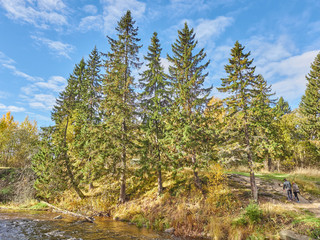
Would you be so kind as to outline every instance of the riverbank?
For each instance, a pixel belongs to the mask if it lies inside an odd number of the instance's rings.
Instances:
[[[215,239],[245,239],[249,238],[258,239],[279,239],[281,230],[291,230],[299,234],[307,235],[316,239],[320,237],[320,220],[317,210],[320,206],[318,198],[305,190],[307,186],[300,186],[302,190],[302,197],[306,202],[302,203],[288,202],[281,188],[281,181],[267,177],[258,174],[257,182],[259,189],[259,205],[250,202],[249,179],[244,174],[236,173],[224,173],[221,168],[217,167],[202,175],[203,191],[194,187],[192,170],[185,170],[174,175],[164,174],[164,190],[162,195],[157,195],[156,179],[151,177],[141,178],[137,181],[136,177],[128,178],[128,201],[122,205],[117,204],[117,183],[108,183],[107,179],[94,185],[92,189],[86,191],[86,198],[80,200],[72,190],[65,191],[50,202],[56,206],[73,212],[91,216],[110,216],[116,220],[133,224],[140,228],[152,229],[158,231],[167,231],[178,236],[201,237]],[[32,200],[27,204],[15,203],[11,202],[9,206],[15,206],[19,208],[41,208],[38,202]]]

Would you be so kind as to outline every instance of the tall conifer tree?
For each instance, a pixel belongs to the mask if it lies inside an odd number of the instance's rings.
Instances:
[[[313,150],[314,157],[310,156],[310,159],[315,159],[316,162],[319,163],[320,149],[320,52],[316,57],[314,61],[311,65],[310,71],[306,77],[307,81],[307,86],[304,94],[301,101],[300,106],[300,110],[302,117],[300,125],[302,132],[306,139],[306,147],[311,150],[306,150],[308,151]]]
[[[81,176],[77,175],[79,170],[74,163],[73,165],[72,159],[70,155],[70,150],[72,147],[72,143],[74,139],[74,134],[72,130],[74,127],[75,121],[77,114],[77,110],[79,109],[79,105],[82,101],[84,96],[85,87],[83,85],[85,76],[86,66],[84,59],[82,59],[79,64],[75,66],[73,73],[68,80],[68,84],[64,91],[60,93],[52,112],[52,119],[54,122],[54,127],[53,140],[54,144],[58,147],[59,152],[59,156],[53,160],[60,161],[59,165],[66,170],[67,181],[68,181],[77,193],[80,198],[84,198],[84,195],[80,189],[79,184]]]
[[[253,104],[253,99],[252,97],[258,94],[256,87],[257,77],[255,74],[255,67],[251,66],[254,59],[249,60],[250,52],[246,53],[243,52],[244,47],[237,41],[231,51],[231,58],[229,58],[229,64],[225,65],[225,70],[228,75],[226,78],[222,78],[222,86],[217,89],[221,92],[227,93],[230,95],[224,99],[227,110],[227,124],[226,133],[229,135],[227,143],[231,145],[235,143],[239,146],[239,150],[243,152],[247,159],[250,172],[250,180],[252,196],[254,200],[258,200],[258,193],[255,178],[253,162],[254,153],[253,150],[254,122],[253,116],[255,108]]]
[[[126,201],[126,179],[128,159],[133,156],[134,144],[136,121],[136,117],[135,94],[133,90],[133,81],[132,70],[140,67],[138,52],[141,47],[138,43],[140,40],[137,36],[138,32],[138,28],[134,26],[135,22],[132,18],[130,10],[120,19],[116,28],[118,38],[114,39],[108,36],[108,41],[110,45],[110,51],[106,56],[105,66],[106,74],[103,80],[103,93],[105,97],[101,107],[105,115],[104,123],[105,133],[110,148],[106,156],[112,164],[114,169],[120,174],[120,191],[119,202],[122,203]]]
[[[178,31],[178,37],[176,41],[172,46],[173,56],[166,56],[171,64],[169,68],[169,74],[172,85],[172,90],[174,101],[171,113],[172,120],[171,121],[170,131],[172,143],[175,144],[174,148],[179,159],[183,159],[183,163],[178,163],[178,165],[188,166],[193,169],[195,184],[199,189],[202,189],[201,182],[198,175],[198,171],[205,162],[206,151],[203,147],[205,137],[201,134],[204,134],[204,116],[203,112],[209,100],[208,95],[212,88],[204,88],[204,81],[208,74],[204,72],[209,64],[209,61],[202,63],[206,56],[204,49],[196,52],[197,41],[195,39],[195,34],[193,29],[190,30],[186,22],[184,28]]]
[[[163,141],[165,132],[164,128],[165,124],[165,117],[166,117],[169,104],[169,97],[167,76],[165,75],[163,67],[161,65],[161,58],[160,60],[161,50],[159,40],[155,31],[151,39],[151,44],[148,48],[148,52],[144,59],[148,62],[146,63],[147,69],[141,74],[141,78],[139,81],[143,92],[140,94],[142,114],[142,128],[144,135],[144,145],[142,149],[142,154],[140,163],[147,169],[153,168],[156,170],[158,179],[158,194],[160,195],[163,189],[162,182],[162,169],[165,164],[165,156],[166,154],[165,145]]]
[[[300,106],[300,110],[304,118],[302,126],[303,131],[309,140],[320,140],[320,52],[316,57],[314,61],[311,65],[310,71],[306,77],[307,83],[307,87],[301,101]]]
[[[74,113],[74,134],[75,132],[74,140],[70,146],[74,160],[81,169],[76,175],[80,175],[81,181],[89,183],[89,188],[92,188],[92,181],[98,173],[96,171],[99,167],[100,163],[96,162],[97,157],[94,150],[95,148],[94,129],[100,121],[100,116],[99,107],[101,99],[101,76],[100,72],[101,62],[99,54],[96,47],[95,47],[90,54],[85,66],[84,75],[81,86],[82,91],[81,94],[81,101],[78,102]]]

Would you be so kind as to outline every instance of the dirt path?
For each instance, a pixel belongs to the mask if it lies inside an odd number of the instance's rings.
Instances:
[[[270,180],[262,179],[256,176],[256,183],[258,188],[259,196],[265,200],[271,202],[276,205],[282,205],[291,210],[307,210],[315,214],[316,217],[320,217],[320,203],[319,199],[313,199],[312,201],[307,199],[303,197],[303,192],[299,197],[300,202],[298,203],[294,201],[287,201],[287,195],[286,191],[284,191],[282,186],[282,182],[275,180]],[[245,189],[250,189],[250,179],[249,177],[237,174],[229,174],[228,177],[231,180],[237,183],[242,185]]]

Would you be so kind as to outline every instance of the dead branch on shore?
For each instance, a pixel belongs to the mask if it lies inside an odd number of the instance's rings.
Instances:
[[[57,212],[64,213],[62,214],[70,215],[76,217],[81,218],[88,222],[92,223],[94,222],[94,218],[80,214],[71,212],[66,210],[61,209],[48,203],[44,201],[40,201],[43,203],[44,203],[55,210]]]

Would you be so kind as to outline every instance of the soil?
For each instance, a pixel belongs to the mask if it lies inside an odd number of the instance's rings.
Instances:
[[[256,183],[258,188],[259,196],[259,202],[271,202],[276,205],[281,205],[285,206],[288,210],[301,211],[308,211],[314,213],[316,217],[320,217],[320,199],[318,199],[302,192],[298,195],[300,202],[292,201],[287,201],[287,194],[286,190],[283,190],[283,182],[276,180],[270,180],[262,179],[256,176]],[[249,177],[237,174],[229,174],[228,177],[234,187],[244,190],[243,197],[250,197],[250,179]]]

